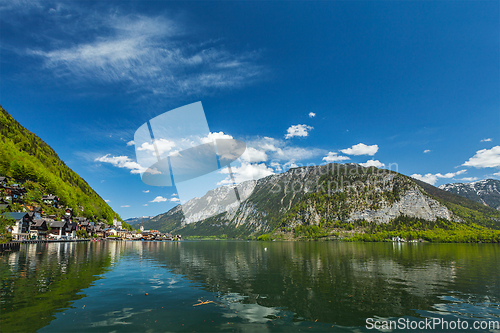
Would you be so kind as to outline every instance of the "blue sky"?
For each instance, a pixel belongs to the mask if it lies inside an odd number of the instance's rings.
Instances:
[[[233,170],[239,180],[276,173],[295,165],[319,164],[327,162],[368,163],[377,166],[397,165],[397,171],[423,179],[436,185],[500,177],[500,5],[498,1],[341,1],[279,1],[186,1],[103,1],[0,1],[0,104],[23,125],[53,147],[65,163],[79,174],[124,218],[162,213],[176,205],[175,189],[148,186],[140,181],[132,141],[136,130],[149,119],[181,106],[201,101],[212,135],[229,136],[246,142],[256,163],[239,165]]]

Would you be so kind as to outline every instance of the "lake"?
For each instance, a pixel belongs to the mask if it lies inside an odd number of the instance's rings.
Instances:
[[[459,320],[471,329],[475,320],[500,322],[500,244],[430,244],[315,242],[184,241],[180,242],[144,242],[102,241],[82,243],[58,243],[22,245],[20,251],[0,253],[1,303],[0,331],[5,332],[299,332],[372,332],[367,323],[394,321],[421,323],[432,319],[450,322]]]

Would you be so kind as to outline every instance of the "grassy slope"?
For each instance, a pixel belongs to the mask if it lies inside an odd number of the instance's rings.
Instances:
[[[60,197],[62,204],[73,208],[75,213],[79,213],[78,205],[84,207],[83,215],[90,218],[94,216],[105,219],[111,223],[114,216],[118,216],[100,196],[77,174],[72,170],[61,160],[53,149],[37,136],[23,127],[0,106],[0,175],[6,175],[12,177],[21,184],[27,184],[30,191],[28,195],[32,202],[39,202],[42,194],[52,193]]]
[[[179,206],[176,206],[170,211],[166,213],[158,215],[148,220],[143,222],[144,230],[158,230],[162,232],[174,232],[181,227],[182,212],[180,209],[178,212],[174,211]],[[140,223],[134,227],[138,228],[140,227]],[[172,215],[171,212],[175,212]]]

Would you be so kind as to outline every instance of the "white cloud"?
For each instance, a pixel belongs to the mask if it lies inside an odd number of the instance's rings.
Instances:
[[[170,196],[178,196],[178,194],[176,193],[174,193]]]
[[[281,172],[283,169],[280,163],[276,162],[271,162],[270,165],[270,167],[274,169],[277,172]]]
[[[108,199],[103,200],[107,203],[109,203],[111,201]]]
[[[149,202],[163,202],[168,201],[168,199],[161,196],[157,196],[156,198]]]
[[[144,204],[143,206],[148,206],[148,204]]]
[[[135,145],[135,143],[132,139],[131,141],[127,142],[126,146],[127,144],[127,146],[131,146]]]
[[[146,173],[153,174],[161,174],[161,172],[155,168],[150,168],[152,169],[148,169],[144,172]]]
[[[498,173],[495,173],[492,175],[500,177],[500,172],[496,172]]]
[[[174,97],[196,94],[206,94],[214,90],[232,88],[246,85],[260,77],[265,70],[261,66],[256,64],[260,52],[231,53],[216,41],[193,42],[188,29],[180,22],[163,16],[123,15],[116,11],[109,13],[97,12],[67,5],[66,11],[75,18],[53,21],[50,29],[38,31],[46,42],[43,48],[37,45],[25,52],[29,55],[43,60],[43,67],[60,80],[65,79],[70,82],[81,81],[104,83],[126,83],[131,91],[146,91],[152,94]],[[74,38],[71,43],[61,40],[58,34],[60,30],[53,27],[59,27]]]
[[[411,177],[425,182],[430,184],[433,185],[437,182],[438,178],[452,178],[461,174],[466,173],[466,170],[461,170],[454,173],[448,173],[444,174],[444,175],[440,173],[434,174],[429,173],[424,175],[416,174],[411,175]]]
[[[490,142],[493,140],[490,138],[487,138],[480,140],[480,142]]]
[[[3,0],[5,1],[0,1],[0,12],[13,10],[16,12],[21,12],[26,14],[33,10],[37,10],[38,11],[43,9],[43,2],[34,0],[16,0],[12,1],[8,0],[7,1]],[[49,11],[50,14],[56,11],[56,9],[52,8]],[[7,18],[9,16],[4,14]],[[60,5],[56,6],[59,7]]]
[[[361,165],[365,167],[372,167],[381,168],[385,166],[385,164],[380,162],[379,160],[375,160],[371,159],[364,163],[358,163]]]
[[[285,135],[285,139],[289,139],[296,136],[301,137],[307,137],[308,135],[308,131],[312,130],[314,128],[312,127],[304,124],[300,124],[298,125],[294,125],[290,126],[287,130],[287,134]]]
[[[440,173],[436,174],[440,176],[438,177],[447,178],[452,178],[461,174],[463,174],[467,172],[467,170],[462,170],[458,171],[454,173],[446,173],[445,175],[441,175]]]
[[[129,205],[123,205],[120,207],[125,208],[127,208],[131,206]]]
[[[268,158],[266,153],[262,150],[258,150],[252,147],[247,147],[247,148],[241,157],[242,160],[246,162],[255,162],[255,163],[268,161],[267,160]]]
[[[478,177],[467,177],[463,178],[459,179],[459,180],[464,181],[475,181],[479,179]]]
[[[496,146],[490,149],[483,149],[476,152],[477,153],[462,165],[464,166],[470,166],[478,168],[495,167],[500,167],[500,146]]]
[[[280,140],[268,137],[264,137],[253,141],[248,142],[249,145],[257,146],[263,150],[263,151],[267,151],[276,152],[281,150],[280,146],[281,147],[285,145],[285,143]]]
[[[316,113],[312,112],[311,112],[308,114],[310,118],[312,118],[316,116]]]
[[[433,185],[436,183],[438,178],[437,175],[434,175],[430,173],[424,175],[418,174],[412,174],[411,177]]]
[[[169,200],[172,202],[180,202],[180,199],[176,197],[172,198]]]
[[[306,148],[290,146],[290,141],[280,140],[268,137],[263,137],[247,141],[247,148],[251,147],[259,151],[265,152],[267,156],[267,160],[270,160],[274,162],[283,161],[288,161],[292,160],[299,161],[309,159],[326,154],[326,150],[315,148]]]
[[[354,145],[350,148],[340,150],[345,154],[350,155],[367,155],[372,156],[376,154],[378,150],[378,145],[373,145],[369,146],[362,143],[358,143],[360,144]]]
[[[310,159],[317,156],[323,155],[326,152],[322,149],[312,148],[290,147],[285,147],[277,151],[272,157],[273,159],[284,160],[294,160],[298,161]]]
[[[290,141],[281,140],[268,137],[265,137],[247,141],[247,148],[241,158],[244,167],[241,170],[241,176],[238,180],[257,179],[266,176],[275,172],[280,172],[292,167],[298,167],[297,162],[312,158],[326,154],[326,150],[315,148],[309,148],[295,147],[290,145]],[[126,156],[110,156],[109,154],[98,158],[94,161],[110,163],[117,167],[130,169],[132,174],[141,173],[148,170]],[[221,132],[214,132],[203,138],[192,138],[192,142],[210,142],[215,139],[232,139],[232,136]],[[165,139],[161,139],[156,141],[161,154],[173,149],[173,147],[177,147],[174,142]],[[153,145],[149,143],[144,143],[136,149],[153,153],[154,149]],[[272,164],[271,167],[257,166],[248,166],[249,163],[259,163],[268,161]],[[149,171],[156,175],[162,172],[154,169]],[[254,171],[256,173],[253,177],[244,176]],[[344,156],[339,158],[344,161],[350,158]],[[331,159],[333,153],[331,153],[328,158]]]
[[[283,165],[283,170],[287,170],[291,168],[296,168],[300,166],[298,164],[297,166],[295,159],[294,161],[293,159],[288,162],[284,164]]]
[[[149,193],[151,191],[149,190],[144,190],[141,192],[145,193]]]
[[[148,169],[143,167],[136,162],[130,159],[129,157],[125,156],[110,156],[110,154],[108,154],[101,157],[95,158],[95,160],[93,161],[100,162],[109,163],[116,167],[122,168],[129,169],[132,174],[136,174],[145,172]]]
[[[256,164],[252,164],[243,162],[240,167],[231,167],[233,174],[236,183],[240,183],[244,181],[251,180],[255,180],[274,174],[274,170],[268,167],[264,163]],[[217,183],[217,185],[224,185],[233,184],[231,177],[228,175],[225,179]],[[225,168],[221,170],[220,169],[219,173],[224,174],[229,174],[228,168]]]
[[[163,154],[171,151],[176,145],[174,141],[171,141],[166,139],[160,138],[162,139],[157,139],[153,142],[155,143],[144,142],[141,146],[137,147],[137,151],[148,151],[152,153],[152,154],[156,156],[156,150],[157,149],[160,156],[163,156]],[[168,155],[172,155],[176,152],[173,152]]]
[[[427,149],[422,152],[424,153],[428,153],[432,151]]]
[[[328,163],[337,162],[339,161],[350,160],[350,158],[346,156],[339,156],[338,153],[334,152],[329,152],[327,156],[323,157],[322,161],[323,160],[326,161]]]
[[[202,144],[211,143],[213,142],[217,139],[232,139],[234,138],[230,135],[226,134],[221,131],[222,132],[210,132],[207,137],[201,138],[200,140]]]

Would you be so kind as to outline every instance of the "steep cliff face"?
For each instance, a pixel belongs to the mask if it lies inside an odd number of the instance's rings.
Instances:
[[[231,214],[237,211],[241,201],[246,200],[252,193],[256,185],[256,182],[252,180],[238,184],[237,188],[238,198],[233,186],[223,186],[210,191],[200,198],[194,198],[182,205],[182,209],[184,216],[182,223],[183,225],[204,220],[208,218],[225,212],[229,213],[228,219]]]
[[[350,222],[361,220],[378,223],[387,223],[402,215],[428,220],[435,220],[439,218],[449,220],[459,220],[443,204],[432,198],[418,185],[409,178],[403,175],[373,168],[367,169],[359,166],[351,165],[349,171],[337,170],[337,174],[333,173],[321,176],[317,181],[318,186],[309,193],[305,194],[301,200],[292,207],[281,224],[288,227],[294,227],[299,224],[308,225],[317,225],[321,222],[335,221]],[[326,186],[333,190],[325,191]]]
[[[399,201],[395,202],[391,205],[387,205],[379,210],[373,210],[369,209],[361,211],[356,211],[350,214],[350,220],[365,220],[369,222],[386,223],[402,215],[428,220],[435,220],[438,218],[449,220],[453,220],[452,215],[446,207],[442,205],[437,201],[423,194],[419,188],[415,188],[414,190],[410,190],[401,197]]]
[[[424,185],[411,178],[395,172],[373,168],[367,168],[354,164],[331,164],[321,166],[305,167],[293,169],[281,174],[272,175],[257,181],[249,181],[238,185],[238,192],[242,198],[241,203],[232,199],[234,192],[232,187],[227,186],[214,189],[201,198],[195,198],[190,201],[152,219],[145,225],[160,230],[195,235],[217,235],[222,233],[234,235],[246,235],[266,233],[280,227],[288,227],[293,228],[299,225],[319,225],[325,222],[334,222],[338,221],[346,223],[362,220],[379,224],[389,222],[402,215],[430,221],[441,219],[459,222],[467,222],[467,216],[461,216],[457,205],[451,206],[444,200],[429,193],[428,184]],[[488,218],[491,223],[496,223],[494,219]]]

